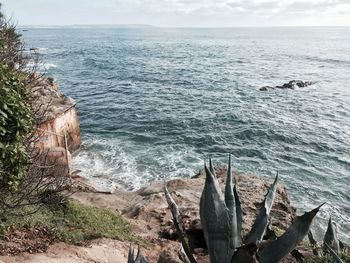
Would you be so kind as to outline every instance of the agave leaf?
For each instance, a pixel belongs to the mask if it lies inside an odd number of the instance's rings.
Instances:
[[[134,250],[131,246],[131,243],[130,245],[128,255],[128,263],[134,263]]]
[[[308,238],[310,243],[313,247],[312,249],[315,256],[321,257],[322,256],[321,251],[320,252],[318,245],[317,247],[317,242],[314,238],[312,231],[310,230],[308,233]]]
[[[205,172],[206,176],[205,183],[200,202],[200,216],[204,234],[207,245],[211,263],[228,263],[233,252],[230,243],[230,232],[231,228],[229,216],[229,211],[226,206],[223,195],[219,186],[219,184],[216,178],[205,164]]]
[[[258,252],[259,260],[260,263],[277,263],[284,257],[290,253],[297,245],[306,236],[308,232],[313,219],[316,215],[322,205],[310,211],[305,213],[304,215],[296,217],[293,223],[282,236],[273,241],[270,242]]]
[[[178,253],[180,258],[181,258],[184,263],[191,263],[184,249],[182,244],[180,244],[180,248]]]
[[[188,260],[192,263],[197,263],[194,257],[191,252],[188,242],[188,240],[183,224],[180,212],[174,200],[170,194],[167,188],[166,184],[165,183],[164,189],[165,195],[167,202],[172,214],[174,223],[176,230],[178,236],[180,240],[182,245],[181,247],[183,248]]]
[[[269,216],[274,200],[277,187],[278,177],[278,172],[273,183],[268,190],[268,191],[262,204],[251,230],[247,236],[246,241],[247,244],[252,243],[259,241],[263,238],[265,231],[265,230],[269,223]]]
[[[336,251],[336,253],[339,253],[340,251],[339,241],[338,241],[336,228],[333,222],[332,221],[331,216],[329,219],[328,225],[324,238],[324,244],[325,244],[329,245],[332,249]]]
[[[240,239],[240,246],[242,242],[242,235],[241,235],[243,227],[243,212],[237,190],[236,185],[234,185],[233,191],[234,193],[236,208],[237,227],[237,232],[239,235]]]
[[[325,246],[332,256],[336,263],[344,263],[344,262],[332,248],[326,243],[324,243]]]
[[[217,177],[215,171],[212,160],[213,159],[209,158],[209,168],[210,172],[215,176],[213,177]]]
[[[240,221],[242,218],[241,212],[242,213],[239,200],[238,195],[236,191],[236,188],[233,189],[232,182],[232,172],[231,159],[231,155],[229,155],[229,159],[227,171],[227,174],[225,190],[225,203],[227,207],[229,210],[229,216],[231,225],[230,240],[230,244],[233,251],[236,247],[237,249],[241,244],[241,236],[242,222]],[[236,198],[237,200],[239,202],[236,202]]]
[[[128,263],[150,263],[150,261],[144,256],[143,255],[140,249],[140,247],[138,247],[138,251],[135,259],[134,256],[134,249],[131,248],[131,245],[130,245],[128,257]]]
[[[314,238],[314,236],[311,230],[308,232],[308,237],[310,244],[315,245],[313,246],[317,245],[317,242]]]

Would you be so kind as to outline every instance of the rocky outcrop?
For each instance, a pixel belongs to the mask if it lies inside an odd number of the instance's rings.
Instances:
[[[32,108],[34,109],[37,126],[37,139],[34,145],[43,152],[48,152],[49,163],[55,163],[56,160],[62,163],[62,159],[66,160],[65,166],[70,164],[70,154],[79,148],[81,143],[79,122],[76,107],[76,102],[71,98],[66,96],[58,91],[58,87],[55,81],[51,78],[46,78],[38,76],[34,86],[31,90],[31,98],[33,103]]]
[[[132,226],[134,233],[141,237],[143,241],[141,249],[143,254],[153,262],[161,263],[166,262],[180,263],[178,252],[180,246],[173,224],[172,217],[163,192],[164,182],[156,182],[135,192],[127,192],[116,189],[108,193],[100,193],[92,190],[75,192],[72,197],[81,202],[88,205],[106,208],[121,214],[125,216]],[[127,262],[128,251],[130,243],[103,238],[92,241],[88,247],[79,247],[60,243],[50,246],[46,253],[30,255],[25,253],[14,257],[0,257],[0,261],[11,262],[43,262],[47,263],[60,262],[110,262],[123,263]],[[199,217],[199,202],[204,184],[204,175],[200,173],[190,179],[177,179],[166,182],[169,191],[179,207],[186,230],[190,240],[190,245],[198,263],[208,263],[209,261],[202,229]],[[272,180],[266,178],[248,174],[239,174],[234,177],[237,185],[237,189],[241,199],[244,216],[244,234],[246,234],[252,225],[260,205]],[[295,210],[291,205],[284,185],[278,185],[275,201],[271,213],[271,227],[280,235],[291,223],[295,214]],[[223,188],[227,169],[219,169],[216,171],[221,187]],[[296,262],[292,257],[286,257],[282,262],[287,263]],[[300,250],[303,254],[312,253],[310,248],[304,248]]]
[[[153,262],[157,262],[159,255],[162,255],[161,259],[167,258],[167,262],[178,262],[178,254],[179,244],[169,209],[163,193],[164,182],[154,182],[149,186],[143,188],[136,192],[125,192],[118,190],[108,195],[95,193],[86,193],[82,192],[74,194],[73,197],[86,204],[103,207],[117,211],[127,217],[132,225],[135,232],[144,239],[147,244],[142,253],[149,258]],[[192,179],[176,179],[168,182],[167,186],[174,199],[179,207],[190,242],[191,249],[196,257],[198,262],[209,262],[206,250],[206,246],[199,216],[199,202],[204,184],[204,175],[200,173]],[[272,181],[263,177],[246,174],[240,174],[235,177],[237,185],[237,189],[241,199],[244,216],[244,236],[252,225],[260,205]],[[285,187],[279,185],[277,191],[275,202],[271,214],[271,226],[277,233],[281,233],[290,225],[295,214],[295,210],[291,205],[287,195]],[[223,188],[226,173],[226,169],[218,169],[217,173],[220,184]],[[293,262],[290,258],[287,262]]]
[[[314,82],[308,81],[296,80],[292,80],[287,83],[286,83],[281,86],[277,86],[271,87],[273,86],[264,86],[259,89],[261,91],[267,91],[275,89],[290,89],[303,88],[314,84]]]

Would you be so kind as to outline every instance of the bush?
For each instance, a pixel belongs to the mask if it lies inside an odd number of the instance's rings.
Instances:
[[[29,106],[26,102],[28,101],[28,92],[19,73],[15,72],[2,62],[0,62],[0,187],[4,188],[5,187],[16,188],[19,182],[25,175],[28,169],[29,158],[26,147],[25,142],[26,137],[33,128],[33,118]]]
[[[47,164],[48,152],[43,152],[35,147],[35,142],[40,139],[40,135],[35,129],[36,124],[46,113],[46,109],[50,106],[50,102],[45,105],[32,99],[30,95],[31,89],[40,83],[43,78],[34,71],[38,61],[38,54],[26,52],[20,35],[16,33],[15,26],[3,16],[0,9],[0,220],[14,211],[18,207],[26,207],[22,214],[28,210],[28,207],[32,206],[35,212],[35,205],[41,202],[40,198],[45,191],[61,192],[69,188],[70,184],[68,169]],[[58,172],[63,176],[58,177],[52,176],[53,172]],[[28,68],[28,62],[34,65],[32,68]]]

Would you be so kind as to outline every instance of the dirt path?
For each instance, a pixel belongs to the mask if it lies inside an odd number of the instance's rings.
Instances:
[[[70,245],[63,243],[57,243],[51,246],[50,247],[47,252],[39,254],[29,254],[27,253],[13,257],[3,256],[0,257],[0,262],[9,263],[21,262],[26,263],[90,263],[94,262],[103,263],[127,263],[127,258],[128,244],[123,242],[109,239],[97,239],[92,242],[90,246],[86,247],[82,247]]]

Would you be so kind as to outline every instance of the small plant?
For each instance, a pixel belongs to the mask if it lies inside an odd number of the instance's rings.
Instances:
[[[311,230],[308,235],[310,244],[313,246],[313,251],[316,258],[311,261],[305,261],[309,263],[326,262],[332,262],[341,263],[350,262],[350,256],[347,252],[344,244],[338,239],[336,226],[331,217],[330,216],[328,223],[327,229],[324,237],[323,244],[320,246],[313,237]],[[320,250],[322,246],[323,250]]]

